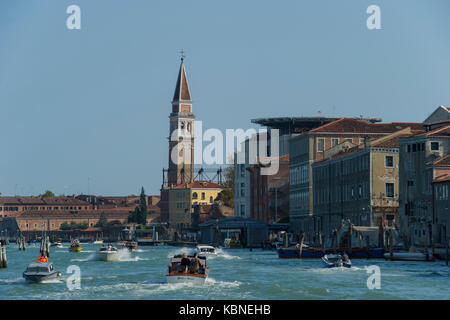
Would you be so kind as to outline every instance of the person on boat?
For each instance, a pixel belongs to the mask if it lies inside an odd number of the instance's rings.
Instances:
[[[344,263],[348,263],[349,262],[349,258],[346,252],[344,252],[343,257],[343,261]]]
[[[198,257],[198,253],[195,253],[193,258],[191,259],[189,267],[190,271],[190,273],[199,273],[201,266],[202,266],[199,258]]]
[[[183,259],[182,257],[181,262],[182,270],[183,272],[187,270],[187,269],[190,265],[190,261],[191,262],[187,255],[187,253],[183,253]]]
[[[38,258],[38,262],[48,262],[48,258],[46,252],[44,251],[43,250]]]

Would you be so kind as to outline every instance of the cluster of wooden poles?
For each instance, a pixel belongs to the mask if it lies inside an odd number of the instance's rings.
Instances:
[[[6,240],[0,240],[0,268],[7,268],[7,264],[6,247]]]

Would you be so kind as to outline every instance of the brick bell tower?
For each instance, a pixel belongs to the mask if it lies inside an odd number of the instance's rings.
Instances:
[[[182,55],[180,67],[172,103],[172,111],[169,117],[170,121],[169,152],[169,167],[167,176],[168,186],[192,182],[194,179],[194,121],[195,117],[192,111],[192,102],[185,69],[184,60],[184,55]]]

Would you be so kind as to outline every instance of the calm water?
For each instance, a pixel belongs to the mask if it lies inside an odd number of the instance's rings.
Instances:
[[[0,299],[450,299],[450,268],[443,262],[393,262],[381,260],[352,260],[354,269],[329,269],[323,268],[320,260],[279,260],[275,251],[247,250],[240,249],[220,250],[218,255],[210,257],[207,261],[211,269],[209,278],[204,286],[165,284],[165,275],[170,258],[174,255],[191,249],[171,247],[140,247],[140,252],[131,253],[123,252],[120,262],[95,261],[95,252],[101,245],[83,244],[84,250],[78,253],[68,251],[68,244],[64,244],[64,248],[52,248],[50,261],[54,262],[56,269],[62,272],[62,280],[49,283],[37,284],[27,283],[22,277],[22,273],[30,262],[38,259],[39,245],[28,247],[25,252],[18,251],[16,244],[11,244],[7,247],[8,269],[0,269]],[[381,269],[381,290],[369,290],[366,284],[368,276],[365,267],[371,265],[378,265]],[[78,265],[81,270],[81,289],[69,291],[66,286],[66,278],[71,275],[66,272],[68,265]]]

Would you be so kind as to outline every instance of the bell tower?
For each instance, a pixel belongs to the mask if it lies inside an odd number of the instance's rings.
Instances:
[[[192,101],[187,79],[184,61],[184,55],[182,55],[176,86],[172,102],[172,111],[169,117],[170,121],[169,152],[168,182],[168,186],[192,182],[194,179],[194,121],[195,117],[192,111]]]

